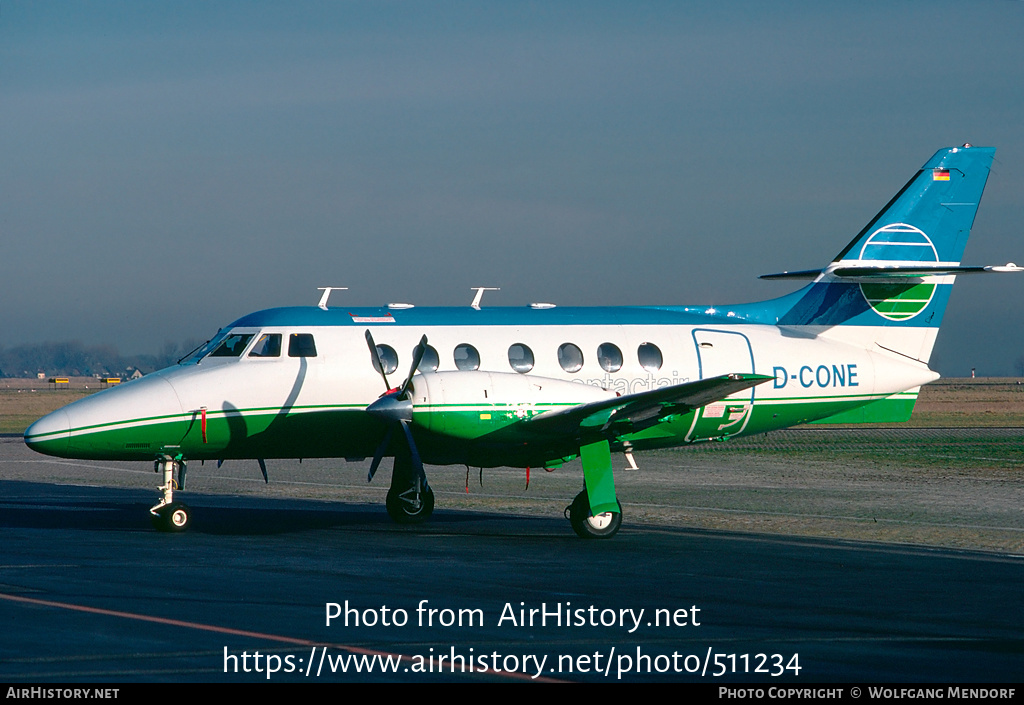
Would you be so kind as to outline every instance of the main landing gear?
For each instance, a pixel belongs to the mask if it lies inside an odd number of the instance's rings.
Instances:
[[[164,456],[155,460],[154,471],[163,473],[163,484],[158,488],[162,494],[160,502],[150,509],[152,523],[157,530],[167,532],[181,532],[186,530],[191,522],[191,510],[185,503],[173,501],[173,488],[184,489],[187,466],[183,458],[177,457]]]
[[[595,515],[591,512],[589,497],[585,488],[565,510],[566,515],[569,520],[574,531],[579,537],[586,539],[607,539],[612,537],[619,531],[622,521],[621,503],[618,512],[606,512]]]
[[[434,494],[427,482],[424,474],[416,471],[410,458],[399,455],[395,459],[391,485],[386,498],[386,509],[392,520],[400,524],[418,524],[427,521],[434,510]]]

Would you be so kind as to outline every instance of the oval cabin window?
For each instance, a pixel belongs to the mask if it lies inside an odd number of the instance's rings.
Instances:
[[[480,369],[480,357],[476,348],[468,344],[459,344],[454,351],[454,362],[458,370],[469,371]]]

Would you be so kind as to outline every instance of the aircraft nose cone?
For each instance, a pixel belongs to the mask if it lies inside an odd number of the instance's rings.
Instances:
[[[190,417],[182,412],[182,408],[173,385],[158,372],[138,380],[92,394],[42,418],[26,430],[25,440],[30,448],[46,454],[69,458],[122,460],[147,458],[179,443],[187,430]]]
[[[62,457],[66,455],[70,433],[70,420],[64,408],[55,411],[39,419],[27,428],[24,435],[24,440],[28,447],[40,453]]]

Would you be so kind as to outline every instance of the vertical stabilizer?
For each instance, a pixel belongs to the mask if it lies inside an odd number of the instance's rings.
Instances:
[[[779,326],[814,326],[817,334],[880,348],[927,363],[957,273],[984,268],[961,268],[960,263],[994,157],[994,148],[968,146],[940,149],[815,279],[813,283],[793,297],[796,302],[779,317]]]

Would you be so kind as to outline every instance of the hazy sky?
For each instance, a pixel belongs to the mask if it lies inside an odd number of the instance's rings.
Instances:
[[[938,148],[969,142],[999,148],[965,260],[969,265],[1024,261],[1024,63],[1024,3],[1011,0],[828,3],[544,2],[6,2],[0,3],[0,345],[62,340],[116,344],[124,353],[155,352],[167,340],[203,339],[246,312],[273,306],[316,304],[319,286],[348,286],[332,300],[359,305],[404,301],[425,305],[469,305],[472,286],[501,286],[485,300],[490,304],[723,304],[771,298],[796,287],[757,280],[759,273],[824,266]],[[960,278],[931,364],[944,375],[1011,374],[1024,351],[1024,275]]]

